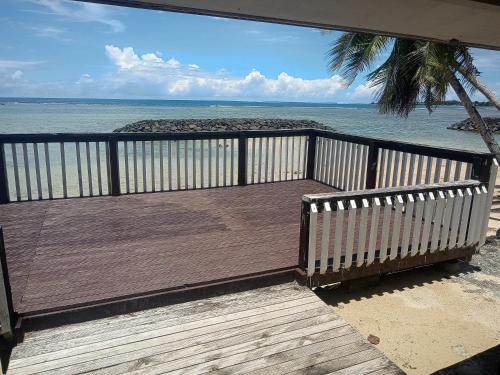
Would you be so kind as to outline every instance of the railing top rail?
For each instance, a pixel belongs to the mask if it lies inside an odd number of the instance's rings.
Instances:
[[[345,141],[399,151],[467,162],[471,162],[474,158],[489,159],[493,158],[492,154],[485,152],[477,152],[446,148],[441,148],[418,144],[351,135],[333,131],[305,128],[303,129],[259,130],[223,131],[209,131],[173,133],[169,132],[161,133],[39,133],[13,134],[0,134],[0,143],[32,143],[55,142],[88,142],[127,141],[175,140],[225,139],[243,136],[250,137],[270,137],[293,136],[315,135]]]
[[[442,147],[436,147],[414,143],[387,140],[374,137],[367,137],[347,134],[343,133],[320,130],[315,130],[317,135],[324,137],[371,146],[371,145],[386,149],[424,155],[432,156],[440,158],[457,160],[458,161],[470,161],[475,157],[491,159],[493,158],[493,154],[486,152],[478,152]]]
[[[315,129],[309,129],[306,128],[302,129],[255,130],[229,131],[212,131],[178,132],[124,133],[45,133],[7,134],[0,134],[0,143],[15,143],[60,142],[83,142],[87,141],[91,142],[122,141],[179,140],[221,139],[236,138],[242,135],[249,137],[271,137],[308,135],[313,133]]]
[[[318,203],[328,201],[336,201],[356,199],[356,200],[387,196],[389,195],[414,194],[432,192],[437,190],[460,189],[473,188],[482,184],[476,180],[466,180],[460,181],[419,185],[396,187],[371,189],[367,190],[344,192],[313,194],[307,194],[303,196],[302,201],[309,203]]]

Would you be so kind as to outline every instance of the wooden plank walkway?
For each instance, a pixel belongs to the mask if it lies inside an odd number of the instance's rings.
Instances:
[[[376,348],[366,340],[309,289],[292,282],[284,284],[178,304],[129,314],[39,331],[27,332],[24,341],[13,349],[7,374],[74,374],[90,372],[94,374],[201,374],[205,373],[222,374],[346,374],[399,374],[403,373]]]
[[[308,180],[247,186],[123,196],[17,203],[0,206],[0,223],[4,228],[5,242],[15,310],[24,316],[141,295],[166,291],[249,275],[294,268],[298,262],[298,253],[301,198],[303,194],[329,192],[334,189],[320,183]]]

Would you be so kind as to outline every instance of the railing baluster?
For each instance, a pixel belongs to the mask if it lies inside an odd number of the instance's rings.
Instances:
[[[310,137],[308,136],[306,137],[304,137],[303,154],[303,169],[302,178],[304,179],[308,178],[307,169],[308,161],[309,145],[309,141]]]
[[[224,144],[223,147],[223,186],[227,186],[227,145],[227,139],[223,139]]]
[[[329,158],[329,153],[331,148],[330,145],[330,140],[326,138],[322,138],[322,145],[321,164],[321,168],[320,181],[324,183],[326,182],[327,174],[327,165]]]
[[[130,195],[130,179],[129,164],[129,160],[128,141],[123,141],[124,149],[124,161],[125,177],[126,193]],[[99,142],[96,142],[96,155],[98,175],[98,179],[99,195],[102,195],[102,187],[100,157],[100,149]]]
[[[283,145],[283,137],[280,137],[279,150],[279,176],[278,181],[282,181],[282,173]],[[316,179],[317,174],[316,169],[317,166],[315,164],[313,172],[313,179]],[[318,151],[318,148],[315,149],[316,155]]]
[[[356,153],[355,149],[357,144],[351,143],[350,149],[349,176],[348,190],[351,191],[353,190],[354,176],[355,173],[357,175],[358,171],[355,167],[356,162],[355,157],[356,159]]]
[[[80,195],[78,196],[83,197],[83,187],[82,172],[81,159],[80,146],[80,142],[75,142],[76,148],[77,168],[78,180],[79,194]]]
[[[180,179],[181,175],[180,166],[180,140],[177,140],[176,143],[176,170],[177,186],[177,190],[180,190],[181,188],[181,183]]]
[[[360,267],[364,262],[366,247],[367,222],[368,217],[369,203],[367,199],[362,199],[361,204],[361,210],[359,228],[359,232],[357,248],[357,266]]]
[[[291,178],[289,179],[294,180],[294,173],[295,159],[294,161],[295,155],[295,137],[292,136],[291,139],[291,177]]]
[[[398,151],[394,151],[394,159],[393,168],[392,181],[391,186],[393,187],[397,186],[398,180],[399,164],[400,152]]]
[[[285,180],[288,180],[288,167],[289,149],[289,137],[285,137],[286,140],[285,145],[286,146],[285,153]]]
[[[167,162],[168,166],[168,190],[171,191],[172,191],[173,186],[172,181],[172,140],[168,140],[167,145],[168,148],[167,152],[168,158]]]
[[[110,141],[105,144],[105,152],[106,168],[107,184],[108,194],[112,196],[111,175],[111,164],[110,153],[110,149],[112,146],[112,142]]]
[[[196,177],[197,173],[196,168],[196,144],[196,140],[192,140],[192,163],[193,185],[193,189],[196,189],[197,187],[197,179]]]
[[[370,232],[368,250],[367,265],[372,264],[375,258],[375,254],[376,250],[377,240],[379,229],[379,225],[380,211],[381,203],[379,198],[375,197],[372,202],[371,223],[370,228]]]
[[[390,196],[385,197],[382,227],[380,251],[380,262],[384,262],[386,260],[387,256],[388,244],[390,228],[391,219],[392,205],[392,201]]]
[[[189,172],[188,153],[188,140],[184,140],[184,188],[186,191],[189,187]]]
[[[412,256],[416,255],[419,251],[420,238],[422,223],[423,216],[425,204],[425,196],[421,193],[416,195],[415,211],[415,215],[413,228],[412,233],[412,239],[411,254]]]
[[[255,151],[256,137],[252,138],[252,152],[251,177],[251,184],[254,184],[255,180]]]
[[[496,159],[492,159],[491,166],[490,165],[488,184],[487,204],[485,208],[481,226],[482,230],[480,240],[480,246],[484,245],[488,228],[488,226],[493,199],[493,195],[495,192],[495,187],[498,169],[499,165]]]
[[[138,193],[138,171],[137,152],[137,142],[135,141],[133,141],[133,161],[134,181],[134,192],[137,193]]]
[[[482,193],[479,187],[475,187],[473,191],[473,195],[471,212],[469,222],[469,227],[467,232],[466,245],[470,246],[471,245],[475,244],[476,240],[476,233],[478,225],[478,211],[480,210],[482,201]]]
[[[328,179],[327,184],[331,186],[335,185],[334,184],[333,177],[334,170],[335,154],[337,150],[336,149],[336,140],[332,139],[330,139],[331,145],[331,149],[329,163]],[[299,163],[300,165],[300,161],[299,159]]]
[[[338,271],[340,267],[341,256],[342,248],[343,228],[344,214],[345,209],[342,201],[336,201],[337,208],[335,228],[334,246],[333,261],[333,270]]]
[[[377,187],[380,187],[378,188],[384,187],[384,172],[386,153],[387,155],[388,150],[384,149],[381,149],[380,152],[380,162],[378,166],[379,167],[378,176],[378,182]]]
[[[446,160],[445,169],[444,178],[444,182],[448,182],[450,181],[451,163],[452,161],[449,159]]]
[[[62,181],[63,189],[63,197],[67,199],[67,186],[65,158],[65,149],[64,142],[60,142],[60,146],[61,164]]]
[[[219,169],[220,162],[219,153],[219,139],[217,139],[216,142],[216,168],[215,173],[216,183],[216,187],[219,187],[220,182]]]
[[[212,139],[209,139],[208,144],[208,185],[210,189],[212,186],[212,175],[213,177],[212,170],[212,149],[213,145],[212,143]]]
[[[273,140],[272,147],[272,155],[271,174],[271,182],[274,182],[275,180],[275,174],[276,152],[276,137],[273,137],[272,140]]]
[[[44,145],[45,156],[46,174],[48,190],[48,193],[49,199],[53,199],[53,188],[52,184],[51,167],[50,157],[49,146],[47,142],[45,142]]]
[[[394,200],[395,204],[395,209],[394,218],[392,224],[392,234],[390,251],[389,258],[393,260],[397,257],[399,244],[401,224],[403,205],[404,204],[403,199],[401,195],[397,195]]]
[[[433,158],[429,156],[427,156],[427,160],[425,174],[425,184],[429,184],[431,180],[432,164],[432,160]]]
[[[422,237],[420,245],[420,254],[425,254],[429,245],[430,232],[433,216],[436,201],[434,195],[431,191],[428,195],[425,205],[424,212],[424,222],[422,232]]]
[[[335,177],[334,178],[335,181],[334,186],[338,188],[340,188],[341,184],[341,175],[339,171],[340,171],[341,166],[340,165],[342,156],[342,148],[343,142],[339,140],[337,140],[336,148],[337,148],[334,170]]]
[[[391,186],[391,171],[393,159],[394,150],[388,150],[388,154],[386,167],[385,176],[384,187],[388,187]]]
[[[263,138],[259,138],[258,160],[258,178],[257,183],[261,183],[262,181],[262,155],[263,149],[262,145],[263,141]]]
[[[37,143],[33,143],[34,158],[35,166],[35,171],[37,190],[38,198],[39,200],[43,199],[42,191],[41,178],[40,167],[38,149],[38,145]]]
[[[230,182],[231,186],[233,186],[235,185],[234,180],[234,152],[235,146],[234,148],[235,139],[233,138],[232,137],[230,143],[231,141],[230,152],[231,158],[230,163],[231,163],[230,167],[230,171],[231,177]]]
[[[202,190],[205,186],[204,177],[204,141],[202,138],[200,141],[200,174],[201,186]]]
[[[164,142],[165,141],[161,140],[159,142],[159,159],[160,165],[159,163],[160,174],[159,179],[160,177],[160,191],[164,191],[165,190],[164,187]]]
[[[438,243],[440,238],[441,225],[443,220],[443,216],[446,199],[444,194],[441,190],[437,192],[436,207],[434,216],[434,220],[432,232],[430,251],[431,253],[436,251],[438,247]]]
[[[30,170],[29,166],[29,162],[27,149],[27,145],[28,144],[24,143],[22,144],[23,156],[24,163],[25,177],[27,195],[27,199],[30,201],[32,200],[31,183]]]
[[[356,221],[356,216],[357,208],[355,200],[349,200],[349,206],[347,234],[346,247],[345,257],[344,268],[350,268],[352,264],[353,252],[354,237]]]
[[[362,145],[356,145],[355,148],[356,148],[355,155],[354,177],[353,185],[351,190],[359,190],[359,176],[362,170],[360,170],[360,162]]]
[[[441,171],[441,162],[442,162],[441,158],[436,158],[435,164],[434,179],[434,183],[439,183]]]
[[[456,181],[460,180],[461,174],[461,169],[462,163],[458,161],[456,162],[455,163],[455,167],[454,180]]]
[[[411,155],[410,153],[409,169],[407,181],[407,185],[412,185],[413,183],[413,178],[415,162],[415,154],[412,153]]]
[[[237,185],[242,186],[246,186],[248,182],[248,147],[249,141],[245,133],[240,133],[238,140],[238,163],[237,174],[238,176],[237,181]]]
[[[344,169],[343,174],[344,172],[343,190],[348,190],[349,166],[351,157],[351,151],[352,143],[348,142],[346,142],[346,148],[344,164]]]
[[[345,177],[343,173],[344,169],[345,160],[346,152],[346,142],[342,140],[341,145],[341,154],[339,164],[339,168],[338,172],[339,178],[339,183],[338,188],[340,189],[344,189],[344,181]]]
[[[7,168],[6,156],[5,151],[5,144],[0,142],[0,204],[5,204],[10,202],[12,200],[10,199],[9,182]]]
[[[469,221],[469,216],[471,207],[472,199],[472,191],[470,188],[466,188],[464,195],[464,201],[462,213],[461,217],[459,233],[457,245],[458,247],[462,247],[465,243],[467,233],[467,229]]]
[[[156,143],[152,140],[150,143],[150,151],[151,175],[151,191],[154,192],[156,191],[155,170],[155,160],[154,143]]]
[[[360,174],[360,181],[358,186],[358,190],[361,190],[365,189],[365,181],[367,170],[367,156],[368,146],[362,145],[361,148],[361,155],[360,153],[361,161],[361,168],[358,173]]]
[[[472,163],[466,163],[466,166],[465,179],[469,179],[471,178],[472,170]]]
[[[399,186],[404,186],[405,184],[406,177],[407,161],[407,154],[408,153],[404,152],[402,154],[401,168],[400,177]]]
[[[408,255],[410,237],[410,233],[412,225],[414,206],[414,199],[412,194],[407,194],[403,228],[403,233],[401,245],[401,258],[405,258]]]
[[[423,163],[424,156],[422,155],[418,155],[417,172],[415,183],[416,184],[420,184],[422,179],[422,175]]]
[[[308,263],[307,274],[309,277],[313,275],[315,271],[316,251],[316,238],[317,216],[318,212],[316,204],[312,203],[310,206],[309,234],[308,251]]]
[[[452,210],[454,205],[455,196],[452,190],[448,190],[447,193],[448,196],[446,200],[446,203],[443,215],[442,224],[441,236],[440,240],[439,249],[443,250],[447,248],[448,240],[450,236],[450,231]]]
[[[320,269],[320,274],[324,274],[326,272],[328,264],[328,258],[329,240],[330,234],[331,212],[330,202],[324,202],[323,217],[322,240],[321,246]]]
[[[452,216],[451,228],[450,233],[448,247],[450,249],[454,248],[457,243],[458,237],[458,232],[460,221],[462,208],[464,199],[464,195],[462,189],[457,189],[456,194],[454,201]]]
[[[90,150],[90,145],[88,141],[85,143],[86,147],[86,154],[87,170],[88,182],[89,196],[94,196],[93,192],[92,175],[91,159]]]
[[[142,141],[142,178],[143,192],[146,192],[147,190],[147,184],[146,159],[146,142],[144,141]]]
[[[476,240],[478,243],[478,247],[482,246],[485,242],[485,238],[488,227],[488,222],[489,214],[491,207],[491,200],[488,196],[488,190],[484,184],[480,188],[482,195],[482,202],[480,207],[478,211],[477,219]]]

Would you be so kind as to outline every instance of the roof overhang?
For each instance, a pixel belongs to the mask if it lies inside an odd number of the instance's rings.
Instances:
[[[469,46],[493,49],[500,49],[500,0],[495,0],[76,0],[107,4],[156,9],[171,11],[296,25],[329,29],[353,31],[360,31],[445,42],[457,40]]]

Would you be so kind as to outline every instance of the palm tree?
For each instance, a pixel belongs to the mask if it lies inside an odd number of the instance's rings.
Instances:
[[[340,71],[349,86],[361,71],[370,69],[375,60],[384,53],[389,52],[387,59],[378,67],[370,71],[366,78],[371,85],[378,88],[376,95],[377,104],[381,113],[392,113],[406,118],[419,102],[423,102],[430,112],[445,99],[448,88],[452,87],[468,113],[475,127],[479,132],[488,148],[500,164],[500,149],[494,138],[491,130],[479,114],[467,91],[476,88],[483,92],[496,107],[500,110],[500,103],[493,93],[486,88],[478,79],[479,72],[473,63],[473,58],[467,47],[457,44],[448,44],[360,33],[342,33],[329,50],[329,67],[331,71]]]

